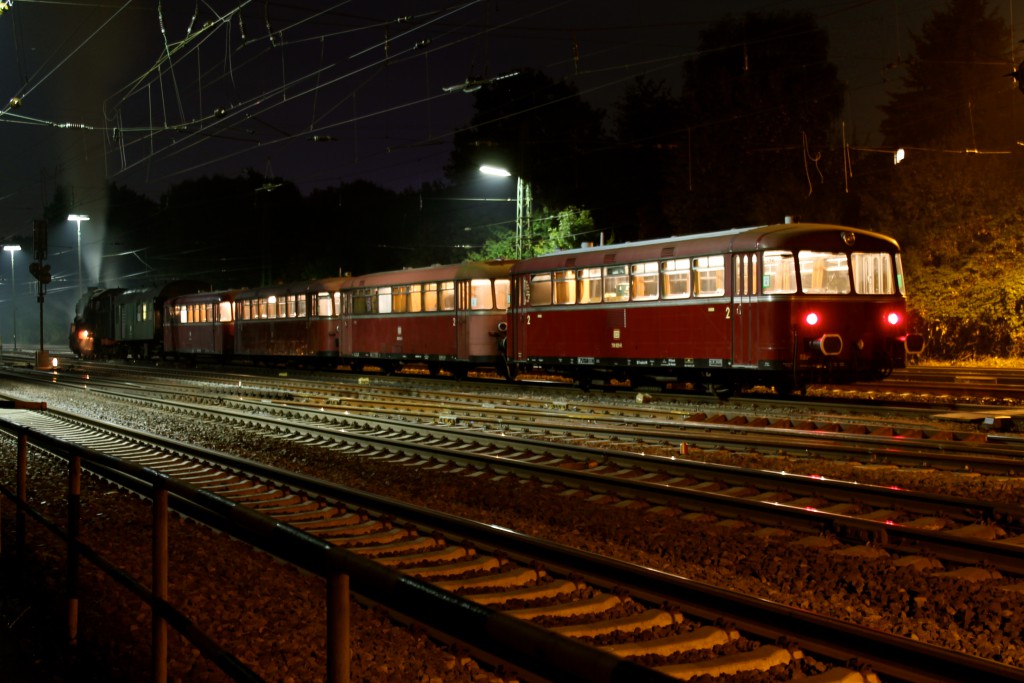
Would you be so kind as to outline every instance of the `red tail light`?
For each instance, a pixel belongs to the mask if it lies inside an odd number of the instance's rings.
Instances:
[[[820,316],[815,312],[810,312],[806,314],[804,319],[806,324],[809,326],[816,326],[820,321]]]
[[[899,325],[902,321],[902,317],[900,313],[896,312],[890,312],[885,315],[885,320],[889,325],[894,326]]]

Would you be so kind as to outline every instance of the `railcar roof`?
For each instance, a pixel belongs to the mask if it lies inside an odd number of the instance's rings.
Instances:
[[[768,249],[789,249],[842,250],[851,248],[850,237],[858,250],[863,249],[892,251],[899,250],[896,241],[883,234],[863,229],[836,225],[809,223],[789,223],[738,228],[714,232],[567,250],[523,260],[515,266],[514,272],[527,272],[554,268],[661,259]]]
[[[495,278],[508,277],[514,261],[487,261],[485,262],[467,262],[456,264],[440,265],[353,276],[346,282],[346,287],[359,287],[389,285],[398,285],[423,282],[434,282],[454,280],[466,280],[474,278]]]

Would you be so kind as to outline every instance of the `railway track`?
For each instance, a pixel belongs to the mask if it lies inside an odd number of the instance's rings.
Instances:
[[[252,463],[49,411],[40,414],[13,410],[7,418],[25,426],[165,473],[250,509],[454,593],[477,604],[502,611],[561,636],[579,639],[616,656],[642,658],[657,672],[670,677],[790,668],[805,675],[828,668],[830,676],[849,675],[851,680],[869,680],[866,671],[846,671],[826,663],[857,658],[888,680],[956,680],[960,674],[984,672],[988,680],[1018,680],[1018,670],[901,639],[888,638],[866,629],[747,598],[662,573],[391,500]]]

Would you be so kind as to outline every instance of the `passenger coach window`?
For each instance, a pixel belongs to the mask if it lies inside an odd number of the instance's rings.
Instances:
[[[658,282],[658,266],[657,262],[646,262],[632,265],[632,296],[633,300],[650,300],[657,299],[659,295]]]
[[[552,301],[552,289],[551,276],[548,272],[541,274],[535,274],[531,276],[530,281],[528,304],[535,306],[544,306],[551,305]]]
[[[600,268],[586,268],[578,271],[577,275],[579,286],[579,294],[578,299],[579,303],[600,303],[602,300],[602,280]]]
[[[800,251],[798,255],[802,290],[807,294],[849,294],[851,290],[847,255],[843,253]]]
[[[857,253],[851,255],[854,277],[854,291],[859,294],[895,294],[895,287],[890,256],[886,253]]]
[[[724,294],[725,272],[725,261],[723,255],[714,255],[716,256],[699,257],[693,260],[697,281],[696,296],[701,297],[719,296]]]
[[[684,259],[673,259],[661,263],[661,282],[662,298],[669,299],[687,298],[690,294],[690,263]]]
[[[629,281],[625,265],[618,266],[608,266],[604,268],[604,301],[618,302],[621,301],[627,301],[629,297]]]
[[[377,307],[376,312],[381,313],[388,313],[392,312],[392,293],[390,287],[380,287],[377,291]]]
[[[439,297],[440,310],[447,311],[455,310],[455,283],[450,281],[440,283],[439,292],[440,299]]]
[[[473,310],[489,310],[493,309],[493,300],[492,281],[488,279],[472,279],[470,285],[471,297],[469,309]]]
[[[572,304],[576,303],[577,290],[576,292],[575,272],[571,269],[554,273],[553,303],[558,304]]]
[[[392,289],[392,311],[398,313],[403,313],[408,311],[408,288],[405,286],[397,286]]]
[[[418,284],[413,284],[408,287],[408,312],[415,313],[422,311],[422,285]]]
[[[316,315],[320,317],[328,317],[332,315],[331,296],[329,292],[317,292],[315,295],[315,305]]]
[[[227,301],[222,301],[218,303],[218,317],[219,321],[228,322],[232,321],[232,309],[231,302]]]
[[[437,283],[428,283],[424,285],[423,300],[423,311],[432,312],[438,310],[438,304]]]
[[[494,281],[495,299],[496,307],[500,310],[506,310],[510,304],[510,279],[497,279]]]

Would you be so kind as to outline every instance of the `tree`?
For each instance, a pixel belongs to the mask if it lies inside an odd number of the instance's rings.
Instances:
[[[827,154],[836,139],[836,125],[843,108],[844,89],[828,56],[829,38],[810,13],[781,11],[728,16],[700,34],[699,55],[687,63],[683,97],[687,145],[677,157],[671,209],[674,222],[690,232],[781,220],[785,214],[807,214],[823,221],[839,213],[842,193],[841,154]]]
[[[1015,138],[1012,116],[1015,109],[1010,99],[1021,97],[1007,76],[1014,66],[1006,50],[1010,31],[1004,20],[988,7],[987,0],[950,0],[943,11],[933,11],[931,20],[924,24],[920,35],[912,34],[914,48],[912,57],[904,64],[903,91],[890,93],[890,102],[882,107],[885,116],[880,126],[886,146],[950,148],[956,150],[979,149],[1013,145]]]
[[[523,257],[526,258],[578,246],[580,237],[592,233],[594,228],[593,220],[588,210],[570,206],[560,211],[554,212],[545,211],[543,216],[531,220],[529,233],[523,236]],[[515,258],[517,250],[515,231],[508,231],[495,238],[488,240],[479,251],[472,252],[467,256],[468,260],[498,260]]]
[[[640,239],[670,236],[674,229],[665,212],[665,198],[672,193],[672,185],[666,182],[673,160],[686,148],[686,128],[681,119],[680,102],[665,83],[638,77],[626,90],[616,103],[613,118],[613,134],[616,145],[611,166],[619,184],[606,214],[611,216],[622,239]]]

